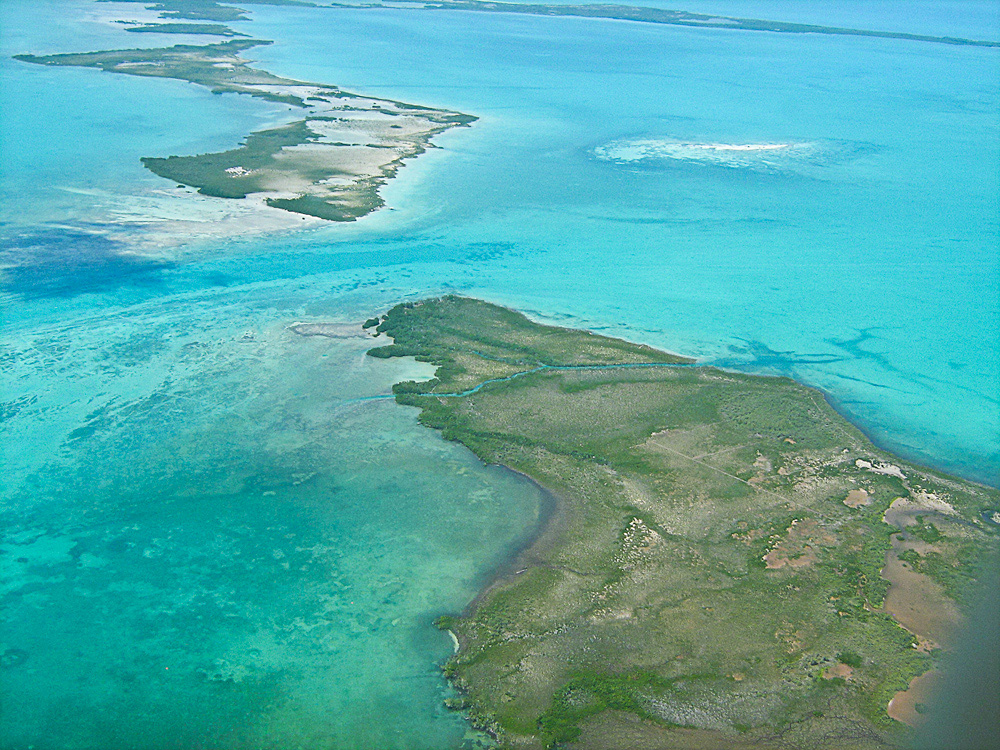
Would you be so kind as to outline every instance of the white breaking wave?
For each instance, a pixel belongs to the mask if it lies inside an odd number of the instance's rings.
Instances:
[[[647,139],[620,139],[597,147],[592,151],[596,157],[602,160],[625,164],[671,160],[701,163],[732,168],[745,168],[761,170],[780,170],[791,166],[798,162],[811,161],[818,151],[817,144],[807,142],[767,143],[707,143],[691,142],[669,139]]]

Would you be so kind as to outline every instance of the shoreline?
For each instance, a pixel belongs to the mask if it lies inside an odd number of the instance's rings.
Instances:
[[[717,365],[692,355],[654,345],[622,335],[601,333],[642,346],[647,346],[678,357],[689,359],[698,366],[714,368],[728,373],[765,378],[788,378],[820,395],[829,407],[861,434],[876,448],[905,461],[914,468],[933,475],[939,479],[948,480],[956,477],[990,490],[1000,490],[1000,473],[990,482],[984,477],[963,473],[968,470],[961,466],[953,467],[929,463],[925,457],[913,458],[906,455],[900,448],[889,445],[870,427],[853,417],[834,394],[821,387],[788,375],[758,370],[751,367],[737,368]],[[564,323],[559,322],[560,313],[550,313],[533,309],[522,311],[529,319],[542,325],[566,327]],[[609,324],[571,317],[571,326],[597,334],[597,328],[606,328]],[[508,306],[505,302],[486,300],[492,304]],[[619,329],[621,324],[615,324]]]
[[[541,553],[555,543],[553,537],[558,534],[560,517],[565,521],[567,500],[528,474],[501,463],[492,464],[480,459],[484,467],[495,467],[522,476],[536,486],[547,501],[548,512],[540,515],[534,533],[527,537],[525,543],[513,551],[486,584],[460,613],[458,617],[463,619],[473,616],[476,611],[491,594],[531,568],[540,564]],[[905,687],[895,693],[886,706],[886,713],[891,719],[914,728],[921,726],[926,719],[921,719],[924,700],[936,698],[935,690],[944,675],[939,664],[932,664],[923,672],[912,678]],[[942,647],[949,652],[950,646],[931,641],[928,649],[921,645],[927,640],[927,635],[903,624],[884,599],[880,608],[895,620],[899,628],[914,636],[922,651]],[[501,738],[493,727],[466,713],[466,717],[475,728],[486,732],[497,742]],[[468,644],[449,626],[446,630],[456,646],[452,658],[457,657]],[[463,696],[468,694],[468,687],[447,674],[447,662],[443,667],[448,683]],[[891,547],[886,553],[886,569],[896,548]],[[801,383],[804,387],[812,389],[826,399],[826,394],[820,389]],[[861,431],[857,425],[842,414],[844,419]],[[917,466],[935,473],[939,472],[926,467]],[[891,590],[895,584],[886,578]],[[757,374],[757,377],[781,377]]]
[[[557,529],[557,521],[564,509],[561,500],[556,493],[539,483],[536,479],[525,473],[503,464],[490,464],[482,461],[484,467],[493,467],[522,477],[536,487],[543,501],[540,505],[538,518],[532,531],[527,534],[522,544],[515,548],[497,568],[493,575],[484,577],[489,581],[477,594],[462,611],[461,617],[466,616],[474,611],[489,593],[499,585],[518,576],[534,564],[532,558],[536,557],[536,553],[543,548],[545,539]]]
[[[459,112],[356,94],[331,85],[288,79],[251,66],[240,54],[255,47],[272,43],[266,40],[244,38],[204,45],[179,44],[169,47],[44,55],[18,54],[13,59],[37,65],[88,67],[125,75],[174,79],[203,86],[214,94],[233,93],[291,106],[286,123],[247,134],[242,144],[228,151],[181,156],[142,157],[142,164],[157,176],[197,189],[200,194],[217,198],[262,200],[269,207],[333,222],[352,222],[386,205],[379,191],[407,162],[433,148],[432,138],[452,128],[470,126],[478,118]]]
[[[664,25],[681,27],[782,34],[809,34],[908,41],[969,47],[994,48],[1000,47],[1000,41],[843,27],[698,13],[645,6],[617,4],[585,5],[532,5],[510,2],[483,0],[432,0],[416,10],[433,11],[458,11],[586,18]],[[335,5],[331,7],[360,7],[372,9],[393,7],[377,1],[359,6]]]
[[[477,728],[484,729],[497,738],[503,738],[505,734],[504,723],[489,712],[484,712],[482,687],[469,682],[464,660],[470,657],[470,650],[478,649],[481,654],[482,645],[476,641],[482,638],[470,624],[482,620],[484,607],[493,607],[499,598],[509,598],[516,589],[526,586],[524,581],[540,570],[557,570],[545,559],[548,553],[567,544],[565,536],[575,515],[579,516],[579,508],[582,498],[565,496],[548,481],[546,477],[499,460],[494,460],[494,456],[457,435],[448,433],[450,428],[444,427],[444,437],[461,443],[479,457],[484,465],[496,465],[524,476],[535,484],[554,505],[552,511],[543,522],[540,518],[535,531],[521,548],[512,551],[505,565],[501,566],[459,616],[443,616],[438,620],[447,621],[447,629],[453,632],[460,645],[459,651],[448,660],[444,667],[445,675],[456,689],[467,698],[470,709],[468,717]],[[876,450],[875,457],[880,460],[896,458],[895,454],[885,451],[867,439],[867,435],[853,422],[835,408],[824,391],[811,386],[807,386],[782,376],[764,375],[749,375],[743,372],[730,373],[724,370],[695,362],[693,368],[711,376],[712,372],[748,378],[755,382],[770,383],[775,387],[785,387],[792,382],[797,390],[806,394],[815,402],[819,402],[836,415],[843,424],[844,438],[850,441],[866,442]],[[436,421],[424,418],[429,402],[427,396],[442,404],[456,400],[448,398],[434,398],[437,378],[443,377],[442,362],[432,357],[437,368],[435,378],[423,387],[415,390],[394,387],[395,400],[398,404],[421,407],[421,420],[424,425],[441,430],[443,426]],[[908,487],[912,481],[922,485],[928,481],[936,483],[942,481],[957,488],[973,484],[988,494],[991,487],[982,484],[966,482],[942,475],[940,471],[904,460]],[[406,337],[402,341],[398,336],[392,336],[393,346],[402,349],[413,348]],[[444,395],[462,390],[448,383],[440,386]],[[893,629],[900,633],[908,633],[905,627],[893,618]],[[420,353],[420,349],[413,351],[403,351],[388,356],[403,356]],[[864,475],[876,479],[884,472],[871,470]],[[918,671],[910,681],[927,673],[926,668]],[[570,331],[586,338],[591,336],[590,332]],[[895,734],[902,730],[892,728],[890,724],[883,728]],[[409,309],[419,308],[422,303],[409,303]],[[883,552],[882,561],[877,570],[881,572],[886,558]],[[850,676],[852,670],[848,668],[848,682],[855,681]],[[886,720],[894,724],[893,718],[886,715]],[[884,594],[879,598],[884,608]],[[884,586],[888,587],[889,581],[885,580]],[[896,691],[893,696],[905,691]],[[497,385],[506,385],[509,381]]]
[[[812,386],[804,383],[808,387],[813,388],[822,395],[824,399],[835,412],[852,425],[873,445],[880,450],[898,457],[917,469],[934,475],[938,478],[946,480],[955,477],[991,490],[1000,490],[1000,475],[991,481],[987,481],[984,477],[964,474],[964,467],[938,467],[928,463],[924,457],[915,459],[907,456],[899,448],[886,445],[885,441],[863,424],[855,420],[840,404],[839,400],[832,394],[816,386]]]

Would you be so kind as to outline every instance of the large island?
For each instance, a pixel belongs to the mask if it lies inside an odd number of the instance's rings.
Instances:
[[[377,190],[394,175],[405,160],[423,153],[436,134],[477,120],[472,115],[354,94],[330,85],[288,79],[248,65],[239,54],[270,41],[239,39],[201,46],[180,45],[164,48],[119,50],[40,56],[25,54],[15,56],[22,61],[44,65],[93,67],[112,73],[183,80],[206,87],[216,94],[241,94],[289,105],[302,114],[287,124],[249,134],[242,146],[225,152],[143,158],[143,165],[158,175],[216,197],[235,199],[257,196],[268,206],[333,221],[352,221],[384,205]],[[190,25],[155,24],[143,30],[175,33],[179,29],[191,34]]]
[[[715,369],[649,347],[579,331],[540,325],[511,310],[468,298],[449,296],[396,307],[365,325],[394,342],[368,352],[375,357],[413,356],[438,367],[431,381],[398,383],[394,390],[397,402],[420,408],[420,422],[465,445],[484,461],[522,472],[553,494],[555,508],[541,535],[464,613],[443,613],[437,624],[452,631],[459,645],[444,671],[464,697],[451,702],[496,736],[503,747],[658,748],[878,748],[899,744],[924,710],[903,692],[918,675],[933,674],[935,662],[954,636],[977,558],[996,545],[999,492],[900,460],[878,449],[828,404],[821,393],[788,379],[739,374]]]

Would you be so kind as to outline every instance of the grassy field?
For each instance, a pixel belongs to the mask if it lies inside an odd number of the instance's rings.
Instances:
[[[461,705],[505,747],[682,748],[790,747],[873,748],[893,745],[906,738],[906,728],[885,715],[889,699],[933,664],[940,651],[901,627],[882,606],[889,584],[880,574],[895,533],[921,547],[912,565],[960,602],[978,556],[998,541],[980,515],[1000,503],[999,492],[908,464],[880,451],[829,406],[820,393],[788,379],[742,375],[694,365],[688,360],[643,346],[587,333],[536,324],[516,312],[475,300],[451,296],[398,306],[377,320],[377,332],[393,337],[393,344],[369,351],[375,357],[410,356],[439,366],[435,380],[396,384],[397,401],[421,408],[420,421],[472,449],[483,461],[505,465],[532,478],[558,499],[553,520],[508,576],[494,583],[466,613],[444,613],[439,623],[459,636],[460,650],[443,668],[465,697]],[[923,511],[919,523],[899,528],[882,517],[895,501]]]

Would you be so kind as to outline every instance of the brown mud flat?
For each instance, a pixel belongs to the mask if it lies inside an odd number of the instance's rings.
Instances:
[[[944,676],[942,672],[933,669],[913,679],[906,690],[900,692],[888,703],[887,712],[890,717],[913,727],[918,727],[927,721],[927,715],[924,711],[924,707],[935,699],[936,693],[940,687]]]
[[[913,634],[928,649],[950,647],[961,621],[961,616],[955,603],[945,595],[942,587],[928,576],[914,571],[910,566],[899,558],[899,552],[910,547],[894,538],[893,547],[887,555],[887,563],[881,575],[891,583],[885,599],[884,608],[900,625]]]
[[[928,653],[938,649],[947,650],[952,647],[963,620],[957,604],[947,596],[942,586],[926,574],[916,571],[913,565],[900,558],[909,551],[922,555],[941,552],[940,548],[907,532],[929,518],[944,526],[954,522],[952,517],[953,509],[933,496],[918,494],[915,499],[897,498],[883,516],[885,521],[904,533],[893,535],[881,575],[890,585],[882,608],[916,638],[917,649]],[[907,688],[895,694],[886,708],[889,717],[913,727],[918,727],[926,720],[918,708],[929,703],[942,676],[941,672],[933,668],[911,680]]]

